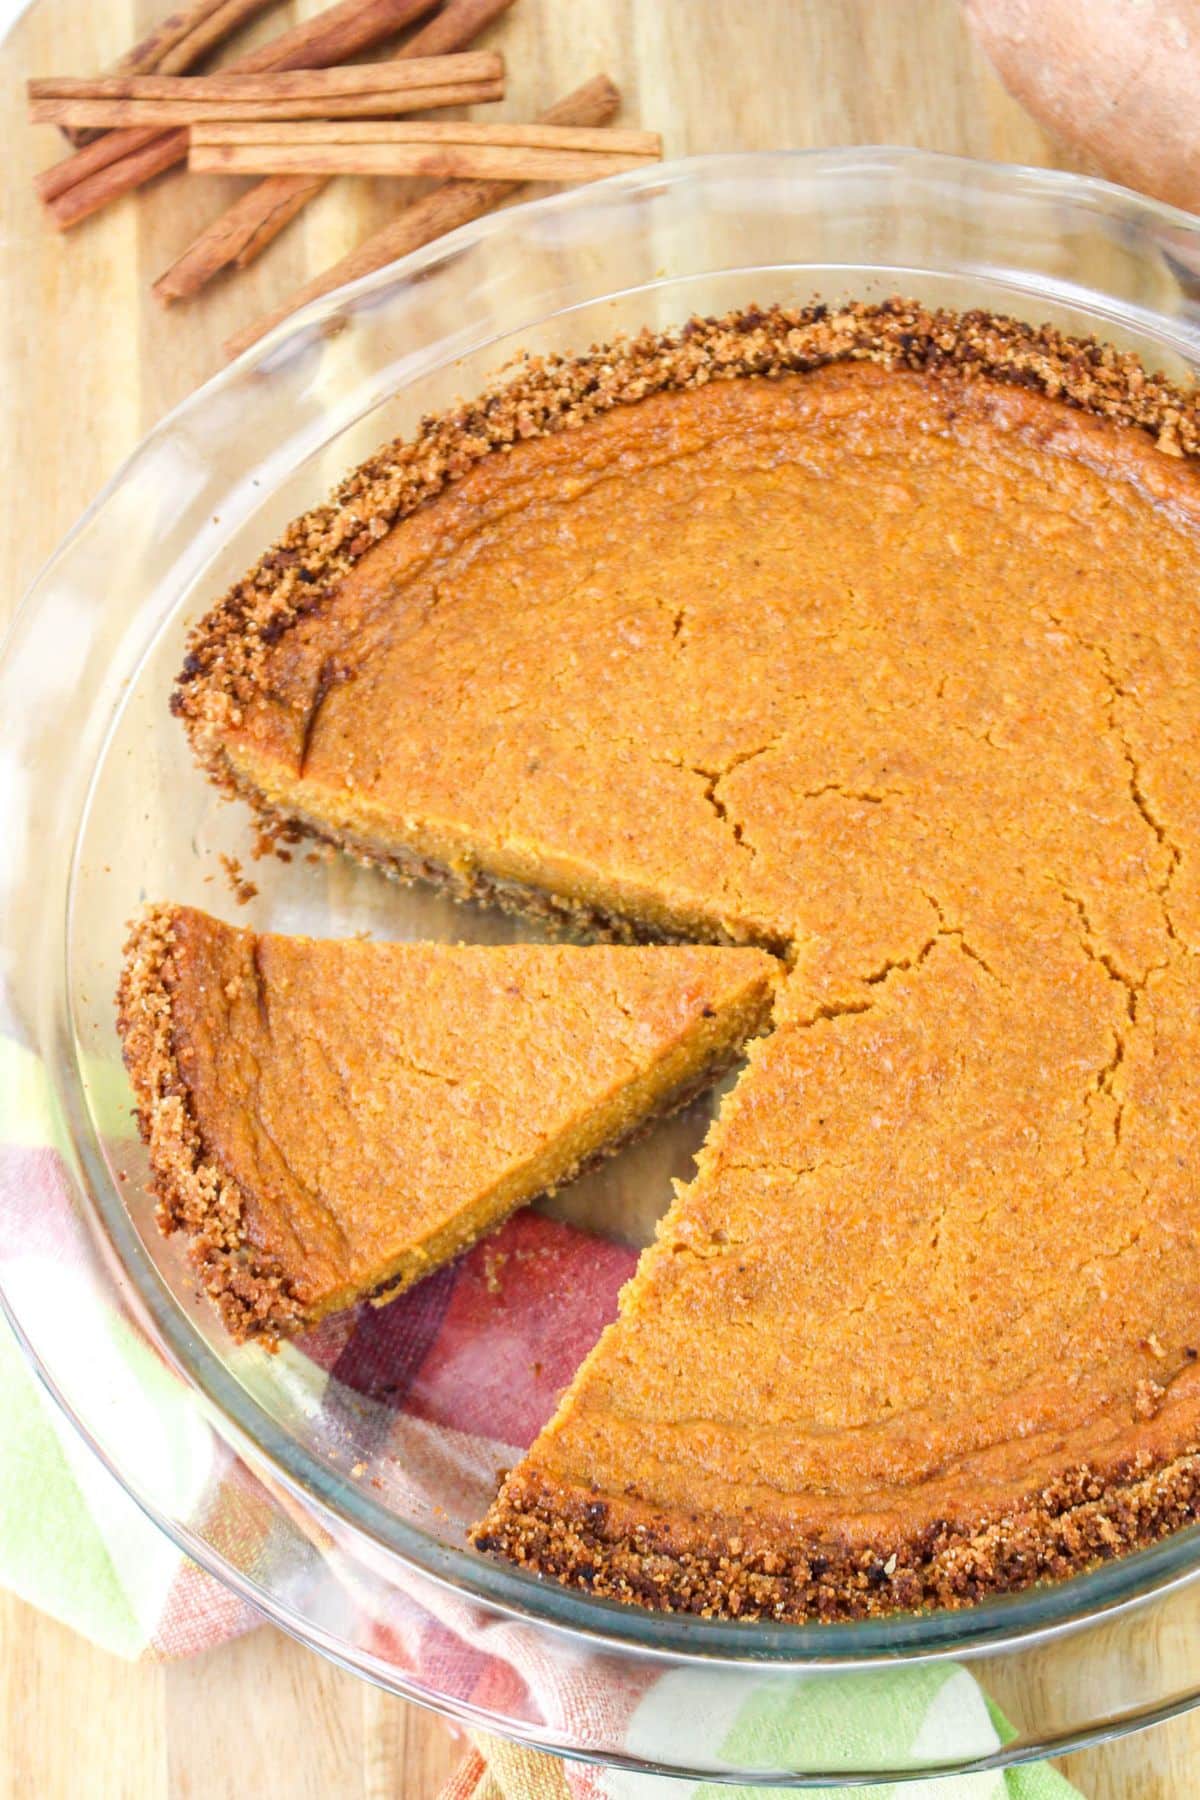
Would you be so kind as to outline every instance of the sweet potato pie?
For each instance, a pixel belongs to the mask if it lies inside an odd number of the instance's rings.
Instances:
[[[480,1548],[594,1593],[664,1609],[793,1620],[955,1604],[1083,1569],[1192,1521],[1200,1504],[1200,404],[1113,348],[982,314],[933,313],[899,302],[735,314],[520,368],[505,382],[382,452],[290,531],[196,629],[173,702],[205,770],[276,833],[310,833],[379,868],[603,939],[705,946],[518,950],[507,973],[481,972],[485,951],[289,946],[168,912],[140,932],[126,989],[127,1041],[166,1215],[194,1233],[235,1324],[289,1322],[414,1276],[697,1079],[761,1023],[779,958],[773,1016],[607,1329],[474,1535]],[[269,1257],[285,1301],[259,1301],[241,1275],[244,1242]],[[206,1185],[179,1199],[174,1172],[181,1136]]]

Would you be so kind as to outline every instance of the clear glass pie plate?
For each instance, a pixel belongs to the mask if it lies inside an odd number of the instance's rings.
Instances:
[[[562,1753],[662,1772],[781,1786],[945,1773],[1045,1754],[1166,1716],[1200,1699],[1200,1530],[1072,1581],[950,1614],[799,1628],[647,1614],[563,1590],[470,1551],[463,1533],[612,1303],[615,1288],[701,1138],[710,1108],[698,1106],[556,1200],[550,1240],[571,1253],[544,1257],[533,1326],[517,1306],[521,1245],[505,1271],[479,1258],[473,1279],[330,1328],[275,1355],[231,1344],[194,1290],[181,1249],[155,1231],[114,1028],[112,1000],[126,920],[146,897],[189,901],[262,928],[482,940],[520,935],[513,922],[396,886],[338,860],[253,860],[250,820],[203,782],[166,703],[188,625],[295,516],[380,443],[483,384],[520,351],[563,350],[743,304],[903,294],[960,308],[982,306],[1106,338],[1184,381],[1200,366],[1200,222],[1099,181],[885,148],[702,158],[611,181],[492,216],[313,306],[203,388],[153,432],[51,561],[19,613],[0,672],[0,893],[4,897],[2,1027],[43,1114],[35,1203],[54,1219],[38,1256],[0,1225],[0,1278],[9,1315],[37,1368],[82,1432],[156,1522],[205,1566],[302,1639],[378,1683],[476,1724]],[[737,1730],[747,1708],[794,1721],[815,1693],[845,1709],[881,1709],[949,1679],[957,1684],[952,1726],[862,1749],[857,1732],[818,1745],[798,1729]],[[172,1385],[188,1451],[173,1455],[137,1414],[137,1393],[149,1382]],[[237,857],[258,889],[248,907],[235,906],[221,857]],[[530,1331],[526,1364],[511,1360],[516,1330]],[[460,1307],[452,1333],[433,1308]]]

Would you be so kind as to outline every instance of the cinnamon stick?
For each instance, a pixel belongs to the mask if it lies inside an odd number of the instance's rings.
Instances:
[[[36,185],[57,228],[67,229],[116,198],[187,157],[187,133],[134,128],[107,133],[38,177]],[[337,4],[231,63],[228,72],[252,72],[276,69],[325,67],[342,63],[397,32],[432,8],[437,0],[339,0]]]
[[[565,152],[509,146],[421,145],[366,145],[331,142],[324,144],[267,143],[259,145],[194,145],[189,154],[189,168],[195,173],[254,176],[276,174],[308,177],[354,175],[382,178],[472,179],[575,183],[607,178],[644,168],[651,159],[625,155],[604,156],[595,152]]]
[[[165,304],[194,295],[223,267],[241,269],[249,266],[308,202],[327,186],[326,177],[274,176],[258,181],[220,215],[155,285],[153,292]]]
[[[396,34],[430,10],[437,0],[342,0],[228,65],[227,73],[332,67],[349,61],[351,57]]]
[[[326,177],[276,176],[258,183],[216,218],[157,281],[152,292],[165,304],[193,298],[224,268],[246,268],[326,184]],[[440,55],[463,49],[507,10],[514,0],[452,0],[422,27],[398,53],[401,58]],[[616,108],[601,116],[561,120],[565,123],[602,123]]]
[[[370,90],[327,97],[284,97],[274,100],[77,99],[41,98],[32,102],[30,112],[33,123],[110,127],[151,124],[183,128],[203,123],[247,121],[263,122],[391,117],[414,110],[427,111],[494,102],[504,98],[505,85],[502,79],[452,82],[442,86],[397,90]]]
[[[642,161],[661,158],[661,137],[657,133],[625,128],[585,128],[505,120],[484,122],[464,120],[447,121],[389,120],[334,122],[310,119],[272,123],[241,120],[198,125],[193,132],[194,148],[300,146],[435,147],[442,146],[517,149],[553,153],[566,152],[628,156]]]
[[[225,342],[226,355],[234,358],[310,302],[347,283],[364,277],[495,208],[520,190],[520,182],[449,181],[403,209],[397,217],[324,272],[302,285],[284,303],[253,321]],[[615,116],[620,104],[620,92],[608,76],[600,75],[561,99],[539,117],[539,123],[599,127]]]
[[[257,13],[274,4],[276,0],[195,0],[191,6],[168,15],[114,64],[111,72],[115,75],[148,73],[183,74]],[[98,135],[94,130],[66,129],[63,134],[78,148],[92,140]]]
[[[374,63],[315,69],[293,69],[246,73],[221,71],[205,76],[130,75],[89,78],[61,77],[35,78],[27,82],[29,100],[156,100],[172,102],[268,102],[289,99],[318,100],[376,92],[393,93],[466,82],[475,83],[503,79],[504,59],[498,52],[468,52],[454,55],[391,59]]]
[[[112,66],[114,76],[152,73],[182,75],[241,26],[277,0],[195,0],[194,4],[167,16]]]
[[[152,128],[132,129],[107,132],[37,177],[34,185],[46,205],[51,222],[58,229],[69,229],[112,201],[187,158],[188,139],[186,131],[162,132]]]
[[[358,174],[559,181],[588,180],[632,170],[661,155],[661,141],[656,134],[535,125],[386,121],[336,121],[197,123],[191,130],[190,168],[204,172],[276,174]]]

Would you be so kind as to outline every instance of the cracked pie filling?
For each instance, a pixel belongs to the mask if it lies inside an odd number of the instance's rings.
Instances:
[[[1200,826],[1193,795],[1200,766],[1200,411],[1195,398],[1107,347],[981,314],[930,313],[901,303],[745,313],[518,369],[505,384],[384,451],[287,535],[195,631],[174,704],[209,775],[254,805],[268,830],[312,833],[381,868],[597,936],[766,947],[787,964],[772,1020],[598,1344],[474,1535],[480,1547],[592,1592],[659,1608],[796,1620],[955,1604],[1081,1569],[1189,1523],[1200,1507]],[[252,1213],[259,1172],[235,1172],[199,1123],[206,1149]],[[404,1123],[383,1101],[365,1129],[386,1134]]]

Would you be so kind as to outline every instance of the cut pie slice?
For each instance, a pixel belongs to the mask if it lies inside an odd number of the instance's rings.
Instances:
[[[164,1230],[185,1229],[208,1290],[237,1337],[291,1332],[365,1296],[382,1301],[429,1272],[511,1213],[712,1080],[768,1018],[777,964],[763,952],[702,947],[456,946],[256,935],[189,908],[165,905],[150,909],[132,930],[118,996],[119,1022]]]

